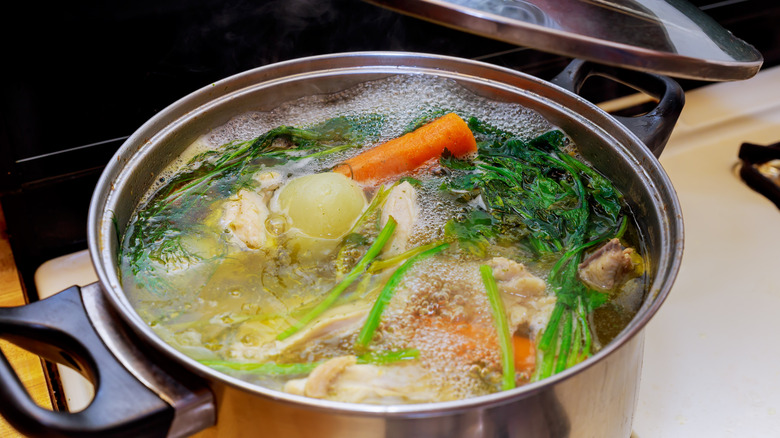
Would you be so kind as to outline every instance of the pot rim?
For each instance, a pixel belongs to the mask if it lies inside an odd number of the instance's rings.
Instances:
[[[657,159],[644,147],[637,148],[641,156],[632,158],[641,164],[641,171],[655,190],[666,189],[665,205],[672,242],[664,240],[663,259],[658,261],[659,270],[637,315],[617,337],[590,358],[566,370],[541,381],[527,384],[511,390],[454,401],[403,405],[376,405],[335,402],[290,394],[246,382],[211,369],[180,352],[159,338],[137,314],[125,296],[116,271],[115,249],[110,240],[119,232],[109,205],[116,202],[115,189],[132,171],[132,167],[149,149],[155,137],[177,130],[175,121],[190,117],[244,89],[313,74],[319,71],[306,69],[338,60],[347,61],[346,71],[380,68],[384,72],[402,74],[414,70],[434,72],[445,77],[447,73],[462,74],[456,71],[418,66],[422,61],[449,66],[474,68],[491,77],[463,76],[482,82],[508,87],[537,95],[534,91],[544,90],[555,97],[540,96],[544,100],[569,109],[597,128],[606,125],[617,130],[631,142],[642,145],[639,139],[611,116],[590,102],[552,83],[521,72],[483,62],[448,56],[410,52],[370,52],[336,53],[299,58],[263,66],[236,74],[201,88],[171,104],[151,118],[133,133],[118,150],[101,175],[90,203],[87,232],[89,252],[103,290],[110,303],[134,332],[160,352],[180,363],[201,377],[220,381],[239,389],[274,400],[337,413],[391,416],[433,416],[468,410],[481,406],[505,404],[543,391],[582,372],[612,353],[641,332],[666,299],[679,268],[683,246],[683,225],[680,205],[670,181]],[[495,80],[492,72],[504,77],[515,77],[540,87],[532,91]],[[571,105],[588,111],[588,117],[572,109]],[[419,62],[408,65],[398,63],[402,60]],[[360,64],[364,60],[376,61],[370,65]]]

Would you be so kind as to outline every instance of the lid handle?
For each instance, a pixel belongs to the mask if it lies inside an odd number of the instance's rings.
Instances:
[[[659,75],[603,65],[583,60],[575,59],[561,73],[550,81],[578,95],[586,80],[593,76],[600,76],[617,82],[637,90],[658,99],[657,105],[645,114],[631,117],[621,116],[612,116],[637,136],[656,157],[660,156],[669,138],[684,105],[684,93],[682,87],[671,78]]]

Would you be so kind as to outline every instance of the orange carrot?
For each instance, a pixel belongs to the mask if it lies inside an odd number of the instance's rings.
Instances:
[[[450,350],[458,356],[464,358],[464,362],[489,362],[498,358],[495,354],[498,347],[494,328],[464,321],[455,321],[442,317],[428,317],[420,319],[421,328],[427,332],[435,334],[432,336],[442,339],[442,345],[447,345]]]
[[[458,357],[463,358],[464,363],[490,363],[499,359],[497,352],[499,347],[496,332],[494,327],[461,321],[453,321],[443,317],[425,317],[420,319],[420,329],[426,331],[428,335],[441,339],[442,345],[446,345]],[[536,348],[533,340],[523,335],[515,334],[512,338],[513,355],[516,374],[518,382],[528,382],[533,374],[536,364]]]
[[[529,374],[533,372],[535,365],[536,351],[534,342],[527,337],[515,335],[513,338],[514,358],[515,368],[517,372],[527,371]]]
[[[477,148],[475,139],[467,124],[457,114],[450,113],[412,132],[377,146],[354,157],[336,166],[333,170],[357,181],[371,181],[382,180],[414,170],[433,158],[440,156],[445,148],[458,158],[476,152]]]

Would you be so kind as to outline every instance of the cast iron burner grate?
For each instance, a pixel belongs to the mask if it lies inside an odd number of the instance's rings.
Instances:
[[[739,175],[744,182],[752,189],[768,198],[780,209],[780,142],[765,146],[749,143],[743,143],[740,148],[738,156],[741,161],[741,165],[739,169]]]

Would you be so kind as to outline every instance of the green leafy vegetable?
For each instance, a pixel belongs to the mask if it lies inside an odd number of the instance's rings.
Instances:
[[[462,159],[455,156],[449,149],[445,148],[441,155],[439,159],[439,163],[443,166],[455,170],[474,170],[475,167],[473,163],[466,159]]]
[[[487,265],[480,265],[480,271],[490,304],[496,329],[498,336],[501,353],[501,359],[503,371],[502,386],[503,390],[513,389],[516,385],[515,378],[515,371],[514,356],[511,337],[502,299],[497,286],[491,267]]]
[[[439,163],[453,171],[453,175],[441,187],[455,198],[466,202],[479,196],[486,209],[471,209],[466,214],[447,223],[445,227],[445,235],[458,242],[464,250],[481,257],[489,255],[491,246],[501,239],[519,240],[525,249],[540,257],[556,257],[557,261],[548,275],[548,283],[558,300],[549,323],[537,342],[537,348],[543,358],[534,378],[540,379],[573,365],[592,354],[592,339],[587,315],[607,301],[607,294],[590,289],[579,280],[576,272],[585,250],[623,232],[626,222],[622,209],[622,196],[607,179],[566,150],[566,137],[561,131],[553,130],[530,140],[523,140],[515,135],[472,118],[468,122],[478,141],[479,155],[473,160],[460,160],[451,156],[443,156]]]
[[[444,229],[446,237],[453,240],[457,239],[462,249],[476,256],[484,257],[487,253],[487,248],[490,243],[490,239],[496,237],[497,233],[493,217],[487,212],[480,210],[470,210],[465,216],[456,220],[452,220],[447,222]]]
[[[120,257],[141,284],[154,293],[164,294],[168,287],[164,275],[172,269],[210,260],[220,254],[207,254],[187,244],[187,236],[199,232],[194,228],[192,218],[205,217],[214,201],[225,198],[255,183],[251,176],[259,170],[290,160],[319,157],[357,146],[377,136],[385,118],[374,114],[356,117],[337,117],[304,129],[286,126],[277,127],[254,139],[225,145],[221,150],[207,151],[196,156],[178,173],[165,183],[139,211],[124,233],[125,244],[121,246]]]

